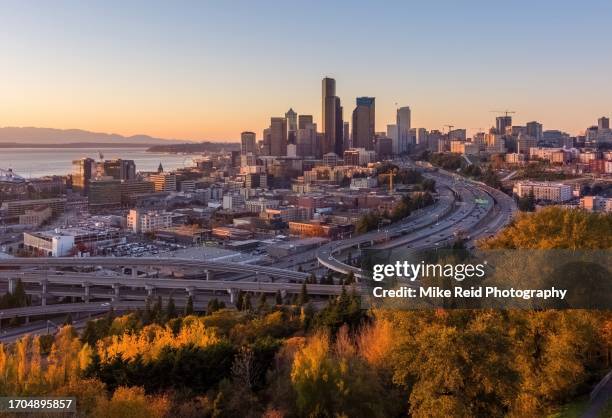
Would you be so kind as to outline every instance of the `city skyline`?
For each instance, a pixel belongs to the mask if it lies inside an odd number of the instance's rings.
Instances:
[[[313,4],[308,19],[283,18],[275,2],[259,5],[255,14],[243,5],[185,3],[183,7],[156,5],[147,8],[137,4],[109,9],[102,3],[87,6],[7,3],[0,21],[10,35],[0,42],[7,58],[0,80],[4,100],[0,104],[0,125],[82,129],[192,140],[239,141],[241,131],[255,131],[258,139],[272,117],[280,117],[291,107],[299,114],[311,115],[322,132],[320,82],[326,75],[337,80],[336,93],[343,105],[343,121],[350,121],[356,97],[376,97],[376,132],[395,122],[397,107],[410,106],[413,127],[442,130],[447,123],[471,132],[493,126],[495,115],[490,110],[512,109],[515,124],[538,120],[547,129],[560,129],[576,136],[602,116],[610,116],[612,90],[607,72],[612,60],[607,52],[612,31],[606,20],[612,5],[592,0],[588,5],[567,2],[515,3],[504,9],[480,2],[458,5],[444,2],[443,7],[390,3],[384,6],[340,3],[324,9],[321,2]],[[350,22],[374,21],[379,23],[368,30]],[[361,65],[354,64],[364,53],[371,57]],[[264,66],[253,64],[266,57]],[[599,64],[589,65],[593,56]],[[330,30],[321,35],[323,26]]]

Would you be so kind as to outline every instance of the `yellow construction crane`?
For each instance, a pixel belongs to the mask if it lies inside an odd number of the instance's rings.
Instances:
[[[398,171],[398,169],[394,168],[396,169],[393,169],[387,173],[380,174],[380,176],[387,176],[389,179],[389,192],[392,193],[393,189],[393,179],[394,175],[396,175]]]

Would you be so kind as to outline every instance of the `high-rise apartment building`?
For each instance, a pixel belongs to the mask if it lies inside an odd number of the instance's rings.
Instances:
[[[342,108],[340,104],[340,99],[336,95],[336,87],[334,79],[325,77],[322,81],[322,126],[324,137],[321,153],[324,154],[332,152],[342,156],[343,148],[343,127]]]
[[[96,173],[96,164],[93,158],[84,158],[73,161],[72,186],[74,191],[79,192],[86,195],[89,189],[89,184],[91,180],[95,177]]]
[[[416,140],[416,144],[417,144],[425,146],[427,145],[428,137],[428,133],[426,129],[424,128],[418,128],[417,131]]]
[[[609,130],[610,128],[610,119],[607,117],[602,117],[598,119],[598,129],[601,130]]]
[[[531,137],[535,138],[538,141],[542,140],[543,127],[542,124],[541,124],[536,121],[531,121],[533,122],[528,122],[526,125],[526,134]]]
[[[364,148],[367,150],[374,150],[375,126],[375,97],[358,97],[356,100],[356,107],[353,112],[352,129],[353,129],[352,140],[352,144],[354,148]]]
[[[506,133],[506,128],[512,126],[512,117],[507,115],[505,116],[498,116],[496,119],[496,129],[497,133],[501,135],[505,135]]]
[[[537,147],[538,141],[534,136],[527,134],[519,134],[517,141],[517,153],[522,155],[529,156],[531,148]]]
[[[271,117],[270,134],[270,156],[287,156],[287,119],[283,117]]]
[[[410,135],[411,123],[411,112],[409,107],[405,106],[397,109],[396,117],[397,135],[397,139],[393,146],[393,150],[395,154],[400,154],[408,151],[414,144]]]
[[[241,154],[244,155],[251,153],[256,154],[256,136],[254,132],[245,131],[241,133]]]

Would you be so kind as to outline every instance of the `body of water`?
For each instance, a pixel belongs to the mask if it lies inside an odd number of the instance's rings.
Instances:
[[[89,157],[99,161],[99,152],[103,153],[104,159],[112,159],[121,158],[135,161],[137,171],[156,171],[161,161],[165,171],[192,166],[197,155],[184,155],[150,152],[146,152],[146,148],[95,148],[0,148],[0,168],[5,169],[12,168],[15,173],[25,178],[40,177],[48,175],[66,175],[72,173],[72,161],[82,158]]]

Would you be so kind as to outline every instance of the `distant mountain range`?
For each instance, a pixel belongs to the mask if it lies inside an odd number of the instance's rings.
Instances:
[[[155,138],[147,135],[142,135],[124,136],[117,134],[100,133],[77,129],[61,129],[26,127],[0,127],[0,147],[14,146],[19,145],[32,145],[37,146],[74,144],[78,146],[97,145],[115,146],[138,145],[146,146],[161,145],[167,145],[190,142],[185,140]]]

